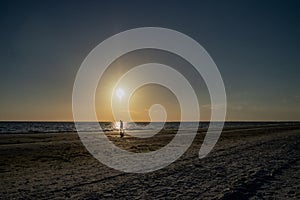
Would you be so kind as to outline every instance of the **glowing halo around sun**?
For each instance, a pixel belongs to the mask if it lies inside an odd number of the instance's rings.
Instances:
[[[162,67],[160,63],[156,63],[156,70],[152,63],[148,62],[139,67],[135,66],[137,72],[140,68],[143,72],[146,72],[144,77],[136,76],[130,80],[138,83],[126,85],[126,91],[122,90],[120,86],[125,86],[123,83],[115,87],[112,94],[115,95],[111,102],[115,105],[112,109],[116,109],[116,114],[122,114],[113,119],[127,121],[123,116],[129,110],[123,108],[129,103],[124,99],[130,99],[132,92],[139,86],[150,83],[160,84],[169,89],[179,98],[188,98],[188,102],[183,99],[181,108],[181,119],[179,128],[177,132],[169,143],[163,147],[155,151],[140,153],[135,153],[118,147],[113,144],[102,129],[99,123],[96,123],[97,132],[89,132],[90,124],[86,123],[82,123],[82,121],[98,121],[95,108],[95,95],[99,81],[103,78],[105,70],[117,59],[121,56],[133,51],[151,48],[170,52],[187,60],[192,66],[196,73],[201,75],[207,87],[210,97],[210,101],[212,106],[210,122],[219,122],[217,123],[209,123],[205,137],[199,151],[199,160],[208,155],[214,147],[220,137],[223,127],[226,115],[227,102],[225,88],[222,77],[215,63],[208,53],[198,42],[186,35],[174,30],[158,27],[140,27],[119,33],[108,38],[95,47],[87,56],[82,63],[77,73],[73,87],[72,100],[72,109],[75,126],[78,134],[82,143],[86,148],[97,160],[111,168],[128,173],[147,173],[164,168],[178,159],[183,155],[193,142],[194,138],[197,134],[198,126],[194,129],[189,130],[189,134],[186,134],[181,122],[185,121],[184,117],[190,115],[190,111],[182,106],[192,105],[190,101],[197,101],[197,106],[194,106],[193,112],[200,114],[197,96],[193,97],[184,93],[185,92],[195,93],[194,88],[190,86],[188,90],[184,90],[176,84],[178,80],[175,76],[179,75],[183,79],[182,83],[188,83],[193,77],[192,73],[187,78],[174,69],[168,66]],[[164,74],[163,70],[172,70],[172,74],[168,73]],[[135,71],[128,73],[128,75],[132,75]],[[173,78],[165,78],[166,75]],[[123,100],[117,102],[117,98]]]

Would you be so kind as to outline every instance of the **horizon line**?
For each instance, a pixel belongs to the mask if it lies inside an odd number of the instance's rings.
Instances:
[[[174,120],[170,121],[153,121],[156,122],[166,122],[170,123],[181,122],[225,122],[223,123],[230,122],[300,122],[300,120],[231,120],[219,121],[201,120],[197,121],[193,120],[189,121],[179,121]],[[27,123],[34,122],[52,122],[71,123],[71,122],[75,123],[75,121],[71,120],[56,120],[58,121],[52,120],[0,120],[0,124],[2,122],[29,122]],[[116,121],[79,121],[81,122],[85,122],[92,123],[90,122],[107,123],[118,122],[118,120]],[[145,123],[151,123],[151,121],[132,121],[130,122]],[[126,122],[125,120],[124,122]]]

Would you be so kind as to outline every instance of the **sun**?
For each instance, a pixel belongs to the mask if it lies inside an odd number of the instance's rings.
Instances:
[[[116,95],[121,101],[122,98],[125,94],[126,93],[122,90],[124,89],[119,88],[118,87],[116,91]]]

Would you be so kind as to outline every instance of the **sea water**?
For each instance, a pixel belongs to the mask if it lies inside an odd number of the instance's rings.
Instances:
[[[0,122],[0,134],[9,133],[15,134],[38,133],[56,133],[75,132],[77,131],[74,122]],[[166,130],[177,130],[180,124],[180,122],[155,122],[151,123],[141,122],[124,122],[124,127],[126,131],[154,130],[159,130],[162,128]],[[79,130],[87,132],[112,131],[117,130],[117,122],[79,122],[84,124],[84,130]],[[268,126],[281,125],[291,125],[297,122],[227,122],[224,124],[224,128],[236,128]],[[209,126],[209,122],[181,122],[181,124],[182,129],[187,130],[193,129],[196,127],[205,129]],[[222,125],[222,123],[218,122],[212,122],[217,127]],[[101,126],[102,130],[99,130],[99,125]]]

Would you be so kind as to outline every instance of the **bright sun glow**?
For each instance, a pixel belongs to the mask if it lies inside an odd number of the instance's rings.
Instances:
[[[118,88],[116,91],[116,96],[121,100],[125,93],[124,92],[121,88]]]

